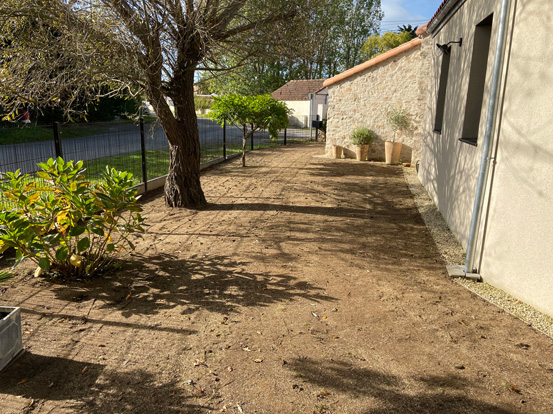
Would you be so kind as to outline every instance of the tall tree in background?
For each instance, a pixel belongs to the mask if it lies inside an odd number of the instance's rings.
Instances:
[[[304,7],[300,8],[294,21],[279,25],[280,46],[274,49],[258,48],[254,59],[246,63],[240,62],[227,53],[226,68],[235,70],[227,72],[207,72],[202,74],[203,91],[221,94],[229,93],[250,94],[268,93],[276,89],[291,79],[316,79],[330,77],[362,62],[361,48],[368,36],[376,32],[382,16],[379,0],[307,0]]]
[[[387,32],[382,35],[377,34],[369,37],[363,45],[361,52],[362,57],[367,60],[372,58],[411,40],[413,40],[409,32],[403,31],[399,33],[391,32]]]
[[[200,184],[200,149],[193,91],[195,72],[198,67],[215,70],[220,67],[218,57],[231,50],[235,59],[242,62],[260,45],[268,45],[278,40],[278,22],[293,20],[300,10],[308,9],[310,0],[6,0],[0,2],[0,102],[8,118],[14,116],[20,108],[31,103],[38,106],[63,105],[69,112],[76,101],[118,94],[124,91],[145,92],[166,134],[170,149],[170,164],[165,187],[166,205],[173,207],[201,207],[207,203]],[[172,99],[175,109],[174,115],[166,101]]]

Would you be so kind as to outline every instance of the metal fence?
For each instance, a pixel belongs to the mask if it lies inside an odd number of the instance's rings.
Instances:
[[[90,180],[98,177],[107,166],[133,173],[138,184],[167,174],[169,163],[169,146],[163,130],[157,122],[142,121],[138,124],[130,122],[116,123],[61,124],[34,126],[0,127],[0,173],[19,169],[22,173],[33,173],[37,171],[37,163],[60,156],[66,160],[83,160]],[[242,133],[239,129],[229,125],[222,127],[212,120],[199,118],[198,123],[202,163],[239,153],[242,149]],[[247,144],[247,149],[251,150],[312,140],[316,137],[316,129],[296,127],[291,127],[279,132],[278,138],[274,140],[270,138],[268,132],[256,132]]]

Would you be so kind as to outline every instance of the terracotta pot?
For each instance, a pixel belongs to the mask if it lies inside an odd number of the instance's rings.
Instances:
[[[402,142],[398,142],[386,141],[385,144],[385,152],[386,164],[398,164],[399,162],[400,154],[402,146]]]
[[[339,159],[343,158],[342,157],[343,146],[334,145],[332,147],[332,158]]]
[[[369,145],[357,145],[356,148],[356,159],[359,161],[366,161],[368,157],[369,147]]]

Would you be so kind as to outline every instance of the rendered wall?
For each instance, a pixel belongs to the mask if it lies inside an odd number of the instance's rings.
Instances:
[[[553,87],[553,73],[552,68],[553,46],[547,25],[553,18],[553,3],[548,0],[518,0],[516,7],[502,112],[497,148],[497,163],[494,175],[481,272],[486,281],[499,287],[538,309],[553,316]]]
[[[430,43],[427,38],[418,46],[329,86],[328,93],[327,153],[333,144],[344,146],[345,157],[355,158],[355,147],[351,142],[350,134],[357,126],[366,126],[376,133],[376,138],[370,148],[369,160],[384,160],[384,141],[393,137],[393,131],[386,119],[386,112],[399,104],[413,115],[415,130],[412,136],[402,136],[397,140],[403,142],[401,161],[415,163],[420,157],[421,137],[428,86],[430,66]]]
[[[290,117],[290,126],[300,127],[304,128],[309,126],[310,103],[309,99],[304,101],[285,101],[286,105],[294,111]]]
[[[550,122],[553,111],[553,73],[551,69],[552,45],[546,24],[553,16],[553,4],[547,0],[519,0],[511,2],[506,53],[500,90],[499,123],[493,134],[495,166],[491,169],[486,191],[487,197],[476,250],[476,268],[485,281],[508,292],[545,313],[553,315],[553,206],[553,127]],[[500,6],[500,0],[488,1],[468,0],[436,36],[432,43],[443,43],[463,37],[463,47],[452,46],[442,134],[433,133],[435,107],[441,57],[437,50],[433,54],[433,73],[424,132],[419,177],[452,230],[463,246],[467,245],[482,149],[482,141],[489,100],[491,69],[494,61]],[[467,94],[475,25],[494,12],[488,68],[478,136],[480,146],[474,147],[460,142]]]

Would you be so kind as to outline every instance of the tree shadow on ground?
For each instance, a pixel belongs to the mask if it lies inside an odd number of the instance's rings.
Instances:
[[[351,363],[340,361],[322,361],[309,358],[300,358],[288,362],[286,367],[307,382],[325,389],[330,393],[337,392],[348,394],[353,398],[369,397],[378,401],[378,407],[368,409],[363,413],[370,414],[421,413],[435,414],[439,413],[450,414],[480,413],[499,414],[513,414],[514,412],[468,397],[466,391],[477,388],[477,384],[472,384],[463,378],[453,375],[424,377],[414,379],[424,385],[425,393],[414,394],[406,389],[408,385],[401,377],[375,370],[357,367]]]
[[[178,413],[187,412],[194,413],[207,411],[206,407],[199,406],[190,402],[195,397],[193,389],[185,393],[181,385],[175,382],[160,384],[158,376],[140,369],[122,369],[115,372],[106,370],[104,365],[56,357],[49,357],[27,352],[7,367],[0,375],[1,392],[34,400],[29,408],[40,405],[42,400],[46,400],[55,405],[63,404],[63,408],[69,408],[88,413]],[[56,412],[54,407],[50,412]]]
[[[154,256],[144,256],[134,255],[135,261],[121,262],[123,269],[115,274],[107,274],[90,281],[55,287],[54,291],[58,299],[68,301],[82,301],[95,300],[97,309],[119,310],[122,316],[127,317],[134,315],[154,315],[166,310],[182,306],[182,314],[190,314],[200,309],[225,314],[238,311],[240,307],[261,307],[302,298],[310,301],[333,300],[333,298],[323,294],[323,289],[298,280],[291,275],[272,273],[255,273],[245,270],[249,263],[236,261],[226,256],[212,256],[199,259],[179,259],[166,253]]]

